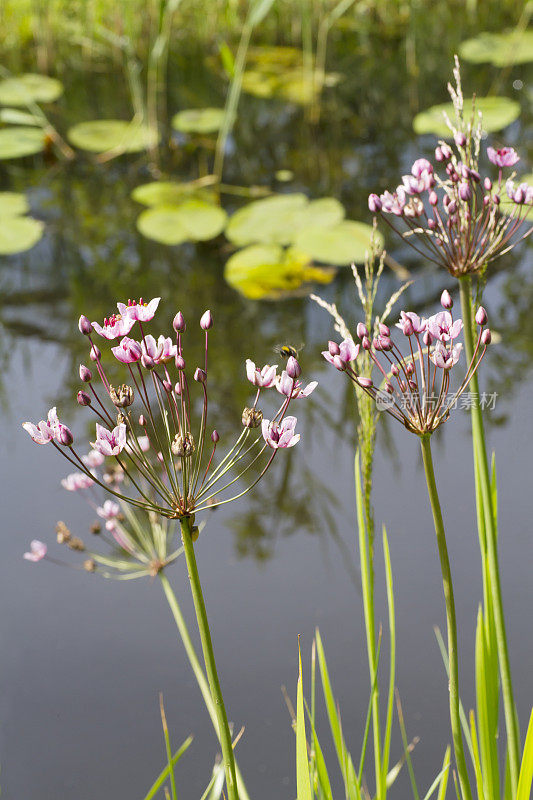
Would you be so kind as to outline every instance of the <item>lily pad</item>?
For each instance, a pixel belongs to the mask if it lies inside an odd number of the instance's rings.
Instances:
[[[59,98],[63,92],[63,86],[60,81],[45,75],[28,73],[18,76],[14,76],[0,81],[0,104],[12,106],[24,106],[31,102],[40,103],[50,103]]]
[[[43,234],[44,227],[43,223],[30,217],[18,216],[11,216],[5,217],[0,215],[0,255],[10,255],[25,251],[34,246],[41,238]]]
[[[298,233],[294,242],[295,246],[315,260],[328,264],[339,266],[349,265],[353,262],[360,263],[364,261],[366,254],[370,249],[373,230],[373,226],[359,222],[346,220],[332,227],[322,229],[313,227],[305,228]],[[383,245],[383,237],[378,233],[378,242],[381,248]]]
[[[461,58],[472,63],[490,63],[498,67],[504,67],[526,63],[533,61],[533,30],[529,29],[524,31],[513,30],[503,33],[482,32],[475,37],[462,42],[459,48]]]
[[[259,70],[248,70],[243,73],[242,80],[242,89],[244,92],[260,98],[269,98],[273,96],[278,85],[278,78],[274,75],[270,75]]]
[[[0,160],[5,160],[33,155],[43,150],[45,145],[45,139],[43,131],[41,129],[26,127],[11,127],[0,130]]]
[[[227,218],[226,212],[219,207],[201,200],[192,199],[177,205],[159,205],[142,212],[137,221],[137,228],[143,235],[160,243],[168,245],[175,245],[190,241],[204,241],[214,238],[223,231]]]
[[[29,204],[24,194],[20,193],[6,191],[4,192],[0,192],[0,219],[19,216],[27,213],[29,209]]]
[[[481,112],[483,117],[482,124],[483,130],[488,133],[502,130],[516,120],[520,114],[520,106],[518,102],[502,96],[490,96],[476,99],[476,112]],[[416,115],[413,122],[413,128],[417,134],[433,134],[445,138],[451,138],[451,133],[445,121],[444,114],[445,112],[453,123],[455,116],[454,109],[451,102],[434,106]],[[465,111],[467,115],[472,105],[471,100],[465,100]]]
[[[0,121],[3,122],[16,125],[26,125],[34,127],[42,127],[43,121],[40,117],[17,108],[4,108],[0,110]]]
[[[308,256],[294,248],[285,249],[277,245],[252,245],[233,254],[225,265],[224,275],[227,283],[249,299],[275,299],[299,292],[305,283],[329,283],[334,279],[334,270],[316,267],[311,264]]]
[[[509,199],[505,191],[502,191],[501,196],[500,210],[504,213],[509,213],[516,212],[517,208],[517,205]],[[528,173],[530,174],[516,176],[514,180],[515,186],[524,183],[528,184],[529,186],[533,186],[533,173]],[[529,220],[533,220],[533,206],[529,206],[525,218]]]
[[[217,132],[221,127],[224,117],[224,109],[211,107],[200,109],[190,109],[181,111],[174,115],[171,123],[173,128],[182,133],[195,134],[208,134]]]
[[[334,198],[324,198],[310,202],[302,193],[291,193],[278,195],[252,202],[237,211],[231,218],[225,234],[234,244],[241,246],[254,243],[277,244],[291,244],[299,230],[309,227],[328,227],[336,224],[344,218],[344,210],[342,204]]]
[[[187,199],[202,199],[208,202],[214,202],[216,199],[216,194],[213,190],[198,188],[196,184],[184,182],[183,183],[168,181],[155,181],[136,187],[131,194],[132,199],[144,205],[152,207],[159,205],[173,205],[181,203]]]
[[[263,46],[258,46],[250,47],[247,54],[247,61],[251,64],[256,64],[263,68],[282,73],[288,68],[297,66],[301,64],[303,59],[303,52],[298,48],[287,46],[271,46],[267,45]]]
[[[141,151],[157,143],[156,134],[146,127],[133,122],[121,120],[107,119],[82,122],[77,124],[70,128],[67,134],[70,143],[80,149],[92,152],[101,153],[110,150],[118,149],[129,153]]]

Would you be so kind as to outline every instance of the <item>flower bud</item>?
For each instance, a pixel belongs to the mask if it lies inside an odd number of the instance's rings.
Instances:
[[[498,206],[500,203],[500,198],[498,194],[494,194],[492,199],[493,199],[494,204]]]
[[[429,201],[430,205],[434,207],[438,205],[438,196],[436,192],[435,191],[431,191],[429,195]]]
[[[214,429],[211,435],[211,439],[214,444],[217,444],[220,439],[220,437],[217,431],[215,430]]]
[[[448,310],[453,307],[453,300],[449,292],[446,289],[442,292],[440,300],[442,307]]]
[[[444,160],[444,156],[442,152],[442,150],[440,146],[438,146],[435,150],[435,158],[437,162],[441,162]]]
[[[491,342],[492,336],[491,338],[491,333],[490,329],[486,328],[483,332],[481,336],[481,343],[485,346],[489,345]]]
[[[412,321],[408,318],[406,318],[403,323],[403,327],[402,329],[404,334],[408,337],[412,336],[414,332],[414,329]]]
[[[95,345],[94,344],[91,348],[90,355],[90,359],[93,361],[99,361],[101,357],[101,352],[99,348]]]
[[[414,366],[412,362],[408,362],[406,366],[406,371],[407,375],[411,376],[414,372],[415,370]]]
[[[144,415],[142,413],[139,417],[138,424],[139,422],[139,426],[144,427],[147,425],[147,421]]]
[[[177,396],[180,396],[182,392],[181,391],[181,387],[179,382],[176,382],[175,386],[174,387],[174,391]]]
[[[194,380],[200,383],[205,384],[207,377],[205,371],[198,367],[195,371],[194,376]]]
[[[365,324],[361,322],[358,322],[356,330],[356,334],[359,339],[363,339],[364,337],[368,337],[368,330]]]
[[[374,193],[369,195],[368,201],[368,205],[369,209],[372,213],[377,213],[381,211],[382,207],[382,203],[378,195]]]
[[[178,333],[184,332],[186,328],[184,317],[180,310],[175,316],[173,322],[173,326],[174,330]]]
[[[391,383],[387,381],[385,384],[385,389],[388,394],[393,394],[394,392],[394,388]]]
[[[301,368],[297,359],[292,356],[287,359],[286,371],[289,377],[294,380],[298,378],[301,374]]]
[[[200,320],[200,327],[206,331],[210,329],[213,325],[213,318],[210,310],[206,310],[202,316]]]
[[[166,392],[169,393],[172,389],[172,383],[169,381],[165,379],[164,381],[163,379],[163,386]]]
[[[458,131],[454,136],[454,140],[457,146],[461,148],[465,146],[467,141],[464,133],[460,131]]]
[[[386,325],[383,323],[379,323],[379,333],[383,336],[387,337],[390,336],[390,328]]]
[[[491,178],[486,177],[484,180],[483,184],[486,191],[490,192],[492,188],[492,181],[489,179]]]
[[[437,224],[435,220],[430,218],[428,221],[428,228],[433,231],[437,228]]]
[[[90,382],[92,379],[92,374],[90,370],[84,365],[82,364],[79,368],[79,375],[80,379],[84,382]]]
[[[340,349],[339,344],[335,342],[330,340],[328,343],[328,351],[331,356],[335,356],[340,354]]]
[[[357,377],[357,383],[363,388],[370,388],[374,385],[371,379],[364,377]]]
[[[432,334],[428,331],[425,331],[423,335],[423,341],[424,345],[428,347],[432,344],[433,338]]]
[[[181,371],[185,370],[186,363],[185,365],[185,360],[182,355],[177,355],[175,361],[176,368]]]
[[[459,186],[458,193],[459,191],[459,196],[464,202],[469,201],[472,197],[472,190],[470,184],[466,182],[461,182]]]
[[[340,356],[341,355],[335,355],[333,358],[333,364],[337,369],[341,371],[345,371],[346,367],[346,364]]]
[[[150,356],[146,354],[143,354],[141,358],[141,362],[144,367],[149,370],[153,369],[155,367],[155,363],[154,359]]]
[[[91,405],[91,399],[89,395],[85,392],[81,390],[79,390],[77,394],[77,403],[83,406],[87,406]]]
[[[65,446],[69,446],[73,444],[74,438],[72,433],[68,427],[61,423],[60,422],[57,429],[56,438],[59,443]]]
[[[481,305],[477,310],[475,316],[475,320],[478,326],[482,326],[486,324],[487,320],[487,315],[486,310]]]
[[[88,318],[85,315],[81,315],[79,319],[78,325],[80,332],[84,335],[89,335],[92,330],[92,325]]]
[[[364,350],[370,350],[371,348],[371,343],[369,338],[366,334],[362,339],[362,345],[361,345]]]
[[[397,377],[398,376],[400,371],[399,370],[398,366],[395,364],[393,364],[391,368],[391,374]]]

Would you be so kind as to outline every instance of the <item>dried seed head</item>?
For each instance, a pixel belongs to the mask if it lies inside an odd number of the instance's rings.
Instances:
[[[183,435],[179,434],[176,435],[172,443],[171,448],[173,453],[181,457],[189,457],[195,452],[195,444],[193,436],[189,431]]]
[[[60,544],[67,543],[71,538],[71,533],[69,529],[63,521],[58,521],[56,525],[56,529],[57,541]]]
[[[131,406],[134,400],[134,390],[129,385],[123,384],[116,389],[111,386],[110,389],[110,396],[113,403],[117,408],[125,408]]]
[[[91,524],[91,525],[89,529],[91,534],[96,535],[97,535],[101,533],[101,524],[96,521]]]
[[[263,414],[260,409],[245,407],[242,413],[242,423],[244,427],[252,429],[260,426],[263,418]]]
[[[85,550],[85,546],[82,540],[78,537],[71,537],[67,542],[68,547],[72,550],[82,552]]]
[[[92,573],[96,571],[96,563],[94,559],[91,558],[87,559],[83,562],[83,568],[88,572]]]

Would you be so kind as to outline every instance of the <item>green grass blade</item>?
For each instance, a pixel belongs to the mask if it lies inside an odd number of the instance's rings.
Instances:
[[[339,764],[343,778],[346,782],[346,772],[344,756],[345,749],[343,741],[342,733],[335,703],[322,641],[318,627],[316,631],[317,653],[324,697],[331,731]]]
[[[445,754],[443,762],[443,768],[441,773],[442,777],[438,795],[436,800],[445,800],[446,796],[448,781],[450,772],[451,756],[451,749],[448,744]]]
[[[460,699],[459,704],[460,715],[463,732],[469,751],[471,758],[473,764],[474,762],[474,756],[470,731],[467,719],[462,702]],[[439,628],[435,626],[434,631],[441,654],[447,676],[449,679],[449,668],[448,653]]]
[[[395,627],[395,611],[392,573],[389,548],[386,530],[383,525],[383,546],[385,561],[388,610],[390,639],[389,678],[389,689],[386,720],[382,751],[381,778],[381,783],[379,791],[379,797],[384,800],[386,788],[386,778],[389,767],[390,749],[394,703],[395,675],[396,642]]]
[[[381,629],[378,638],[378,642],[376,658],[376,665],[373,677],[371,691],[368,704],[365,725],[363,740],[360,759],[358,775],[358,780],[359,786],[361,785],[363,770],[366,757],[367,745],[370,727],[373,698],[377,683],[379,661],[382,638]]]
[[[470,724],[471,734],[474,756],[474,765],[478,798],[478,800],[484,800],[485,796],[482,771],[479,751],[477,734],[476,729],[474,712],[470,711]],[[495,796],[490,795],[490,800]]]
[[[169,766],[168,763],[154,782],[143,800],[153,800],[157,793],[164,783],[169,774]],[[175,766],[193,741],[193,737],[189,736],[171,758],[172,767]]]
[[[324,800],[333,800],[333,795],[329,775],[323,753],[316,731],[314,722],[312,716],[312,712],[306,707],[308,716],[311,726],[313,741],[314,754],[316,763],[316,773],[321,792]]]
[[[224,762],[214,765],[213,773],[210,781],[206,789],[201,798],[201,800],[218,800],[222,796],[225,780]]]
[[[533,709],[530,718],[524,746],[519,778],[517,793],[517,800],[529,800],[531,794],[531,790],[533,782]]]
[[[419,792],[417,786],[412,762],[410,757],[409,746],[404,722],[402,709],[398,691],[396,691],[396,696],[398,717],[401,733],[402,741],[404,749],[405,760],[406,760],[413,793],[415,800],[420,800]]]
[[[296,764],[297,786],[297,800],[313,800],[309,774],[309,764],[307,750],[303,696],[302,673],[302,667],[300,646],[298,641],[299,651],[299,673],[297,687],[296,742]]]
[[[432,783],[423,799],[424,800],[429,800],[437,788],[442,786],[443,781],[445,776],[447,781],[447,777],[449,770],[449,762],[439,773]],[[439,793],[440,796],[440,790]]]
[[[168,762],[168,773],[170,781],[172,794],[172,800],[177,800],[177,793],[172,758],[172,754],[169,734],[163,700],[163,695],[161,692],[159,697],[160,701],[160,710],[163,730]]]

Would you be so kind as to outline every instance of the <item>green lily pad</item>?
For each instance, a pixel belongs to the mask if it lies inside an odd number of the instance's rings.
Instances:
[[[70,128],[67,134],[70,143],[80,149],[92,152],[101,153],[110,150],[118,149],[129,153],[141,151],[157,143],[156,134],[146,127],[133,122],[129,122],[122,120],[111,120],[96,120],[79,123]]]
[[[274,75],[270,75],[259,70],[246,70],[242,76],[242,89],[244,92],[260,98],[269,98],[273,96],[278,85],[278,78]]]
[[[43,150],[45,145],[45,139],[43,131],[41,129],[26,127],[11,127],[0,130],[0,160],[5,160],[33,155]]]
[[[263,46],[258,46],[250,47],[247,54],[247,61],[251,64],[257,64],[262,68],[281,73],[285,72],[288,68],[300,66],[304,57],[301,49],[289,46],[271,46],[267,45]]]
[[[37,116],[17,108],[4,108],[0,110],[0,121],[6,123],[17,125],[26,125],[34,127],[42,127],[44,121],[39,117]]]
[[[517,205],[509,199],[504,189],[501,194],[500,210],[504,213],[511,213],[516,212]],[[533,186],[533,172],[525,175],[519,175],[515,177],[514,182],[515,186],[524,183],[528,184],[529,186]],[[529,206],[525,218],[529,220],[533,220],[533,206]]]
[[[499,131],[508,126],[518,118],[521,110],[519,103],[506,97],[490,96],[476,99],[476,110],[482,113],[483,119],[482,124],[483,130],[487,133]],[[451,102],[434,106],[416,115],[413,121],[413,128],[417,134],[433,134],[445,138],[451,138],[451,133],[444,119],[445,112],[453,123],[455,119],[455,112]],[[472,104],[471,100],[465,100],[465,117],[469,114]]]
[[[524,31],[518,31],[514,30],[503,33],[482,32],[475,37],[462,42],[458,49],[461,58],[472,63],[490,63],[498,67],[504,67],[526,63],[533,61],[533,30],[529,29]]]
[[[43,234],[44,227],[43,223],[30,217],[18,216],[14,216],[2,217],[0,214],[0,255],[10,255],[25,251],[34,246],[41,238]]]
[[[278,195],[252,202],[240,209],[231,217],[225,234],[237,247],[254,243],[277,244],[291,244],[300,229],[314,226],[323,228],[337,224],[344,218],[344,210],[341,203],[333,198],[326,198],[310,201],[302,193],[291,193]]]
[[[5,191],[7,192],[0,192],[0,219],[8,217],[16,217],[27,213],[29,209],[29,204],[24,194],[20,193]]]
[[[24,106],[31,102],[40,103],[48,103],[53,102],[60,97],[63,92],[63,86],[60,81],[45,75],[27,73],[19,76],[14,76],[0,81],[0,104],[12,106]]]
[[[137,220],[137,228],[143,235],[160,243],[168,245],[175,245],[190,241],[204,241],[214,238],[223,231],[227,218],[226,212],[219,207],[201,200],[192,199],[177,205],[159,205],[142,212]]]
[[[330,283],[334,277],[334,270],[312,266],[308,256],[294,248],[285,249],[277,245],[267,245],[261,244],[244,248],[230,257],[225,266],[224,276],[228,284],[249,299],[276,299],[300,292],[303,285],[309,283]]]
[[[187,199],[200,199],[210,202],[216,201],[216,194],[213,190],[198,188],[195,184],[185,182],[181,183],[169,181],[155,181],[136,187],[131,194],[132,199],[144,205],[152,207],[159,205],[175,205],[181,203]]]
[[[373,226],[359,222],[346,220],[332,227],[322,229],[313,227],[305,228],[298,233],[294,242],[295,246],[315,260],[328,264],[339,266],[349,265],[353,262],[360,263],[364,262],[366,254],[370,249],[373,230]],[[383,246],[383,237],[377,233],[379,246]]]
[[[173,128],[182,133],[195,134],[208,134],[217,132],[221,127],[224,117],[224,109],[211,107],[200,109],[190,109],[181,111],[174,115],[171,123]]]

